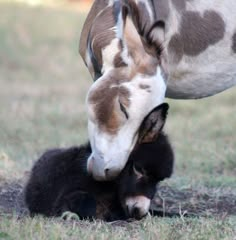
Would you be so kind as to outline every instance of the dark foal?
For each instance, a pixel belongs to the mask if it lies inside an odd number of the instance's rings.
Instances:
[[[60,216],[63,212],[68,211],[76,213],[82,218],[99,218],[108,221],[131,218],[141,219],[148,213],[151,200],[154,196],[157,183],[171,176],[173,168],[174,158],[173,150],[167,138],[162,131],[165,121],[169,105],[164,103],[152,110],[144,120],[140,127],[138,134],[138,140],[135,148],[131,154],[125,167],[119,176],[114,180],[107,182],[102,182],[96,181],[86,172],[87,160],[91,152],[90,144],[86,144],[79,147],[74,147],[66,149],[56,149],[47,151],[41,156],[32,169],[30,178],[25,188],[25,201],[30,211],[31,215],[40,214],[47,216]]]

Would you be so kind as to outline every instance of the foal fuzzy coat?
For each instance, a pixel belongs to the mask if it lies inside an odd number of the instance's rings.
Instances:
[[[41,156],[32,169],[31,175],[25,190],[25,200],[31,214],[42,214],[46,216],[60,216],[63,212],[68,211],[75,212],[82,218],[101,218],[108,221],[118,219],[124,219],[130,217],[140,218],[125,211],[125,201],[128,196],[143,196],[152,199],[156,190],[156,184],[166,178],[171,176],[173,165],[173,153],[166,136],[161,134],[156,142],[143,144],[135,151],[131,155],[125,168],[117,179],[110,182],[98,182],[88,175],[86,169],[86,161],[91,151],[89,144],[83,146],[64,149],[56,149],[47,151]],[[141,174],[143,177],[138,176],[134,171],[134,165]],[[142,182],[140,178],[144,178]]]
[[[163,124],[158,128],[158,137],[155,136],[155,140],[147,141],[147,136],[154,125],[147,124],[140,128],[140,136],[141,142],[130,155],[128,162],[118,178],[109,182],[99,182],[94,180],[87,172],[87,160],[91,152],[90,143],[77,147],[73,147],[66,149],[55,149],[47,151],[41,156],[32,168],[31,175],[25,189],[25,201],[30,211],[31,215],[40,214],[47,216],[60,216],[63,212],[68,211],[76,213],[82,218],[99,218],[108,221],[132,217],[139,219],[147,214],[150,204],[150,200],[154,197],[157,183],[171,176],[173,168],[174,156],[172,148],[169,142],[168,137],[161,132]],[[145,122],[150,121],[149,117]],[[163,119],[165,121],[165,113]]]

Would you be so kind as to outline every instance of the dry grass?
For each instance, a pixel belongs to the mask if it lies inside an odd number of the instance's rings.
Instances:
[[[78,54],[78,41],[85,14],[61,8],[50,8],[42,6],[31,7],[23,4],[9,3],[1,1],[0,6],[0,152],[0,182],[9,179],[22,176],[25,171],[29,170],[33,162],[45,149],[57,146],[69,146],[82,143],[87,139],[86,118],[86,113],[84,104],[86,93],[92,82]],[[4,214],[0,216],[0,239],[118,239],[213,239],[233,239],[236,235],[236,221],[235,216],[227,216],[224,212],[235,214],[236,184],[236,111],[236,88],[230,90],[211,98],[197,101],[178,101],[168,100],[171,106],[166,128],[174,145],[176,156],[175,175],[161,187],[160,194],[161,200],[158,207],[173,212],[187,210],[192,213],[202,216],[198,218],[147,218],[140,222],[129,223],[107,224],[97,221],[92,223],[64,222],[59,219],[27,218],[20,219]],[[211,218],[202,217],[211,214]]]
[[[72,221],[66,222],[59,219],[52,219],[48,220],[39,217],[32,219],[27,218],[21,219],[14,217],[9,219],[5,218],[1,225],[0,238],[4,233],[7,239],[12,239],[16,240],[21,239],[38,239],[42,240],[51,239],[66,239],[105,240],[110,239],[119,240],[130,239],[141,240],[145,239],[150,240],[155,240],[159,239],[164,240],[199,240],[214,240],[218,239],[225,240],[230,240],[234,239],[235,233],[235,219],[208,219],[204,218],[194,219],[173,219],[153,218],[149,217],[139,222],[127,223],[123,224],[119,223],[107,224],[99,221],[89,222],[78,222]]]

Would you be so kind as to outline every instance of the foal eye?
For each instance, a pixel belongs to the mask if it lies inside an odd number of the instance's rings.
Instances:
[[[127,120],[129,117],[129,116],[126,109],[123,104],[119,101],[120,109],[124,114]]]

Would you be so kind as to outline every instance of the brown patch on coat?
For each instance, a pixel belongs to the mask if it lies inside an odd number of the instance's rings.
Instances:
[[[191,56],[196,56],[207,49],[211,45],[213,45],[220,41],[224,36],[225,30],[225,25],[224,21],[220,15],[220,14],[214,11],[208,11],[205,11],[203,17],[197,12],[187,11],[183,14],[181,24],[180,30],[180,34],[182,39],[183,49],[185,54]]]
[[[200,12],[187,11],[183,14],[181,22],[180,32],[173,35],[168,45],[168,51],[170,56],[171,62],[177,64],[181,60],[184,54],[188,56],[196,56],[204,51],[211,45],[213,45],[220,41],[224,37],[225,29],[225,24],[221,16],[217,12],[213,11],[205,11],[203,17],[201,17]]]
[[[128,81],[127,76],[126,76],[116,69],[114,69],[110,74],[105,77],[107,78],[102,79],[98,86],[89,93],[88,100],[89,104],[92,104],[94,107],[95,114],[99,125],[102,129],[112,134],[116,133],[120,125],[120,119],[123,115],[117,107],[119,107],[118,102],[119,100],[125,107],[129,107],[130,103],[130,91],[125,87],[120,85],[124,82]]]
[[[236,52],[236,31],[232,38],[232,49],[235,54]]]
[[[115,37],[116,39],[116,35],[113,29],[112,29],[115,25],[115,18],[113,14],[113,8],[111,7],[107,7],[103,12],[99,14],[95,20],[92,27],[91,28],[90,35],[92,46],[93,53],[99,65],[102,66],[103,61],[102,60],[102,49],[111,43],[111,42]]]
[[[84,60],[85,61],[86,52],[87,50],[87,46],[88,36],[94,20],[100,12],[108,6],[109,0],[104,0],[102,1],[94,1],[94,3],[91,8],[85,21],[81,34],[79,46],[79,52],[82,57]]]
[[[176,64],[182,59],[184,53],[182,39],[180,35],[178,34],[174,34],[176,35],[173,35],[168,45],[168,52],[170,52],[170,62]]]

